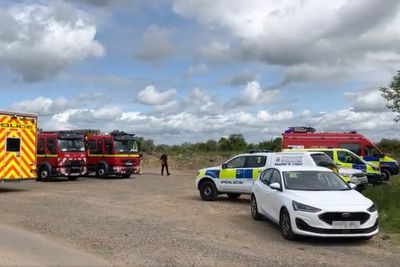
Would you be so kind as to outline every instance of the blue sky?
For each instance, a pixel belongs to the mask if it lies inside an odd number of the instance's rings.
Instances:
[[[387,85],[399,67],[400,59],[399,41],[400,3],[394,0],[385,1],[335,0],[325,3],[315,0],[304,1],[298,0],[203,0],[156,0],[149,2],[138,0],[76,0],[32,1],[3,1],[0,5],[0,108],[40,113],[40,127],[48,130],[61,129],[96,128],[107,132],[116,129],[126,130],[162,143],[194,142],[215,139],[234,133],[243,133],[249,141],[257,142],[278,136],[287,127],[297,125],[313,126],[319,130],[345,131],[357,130],[376,140],[383,138],[399,138],[398,127],[378,91],[378,87]]]

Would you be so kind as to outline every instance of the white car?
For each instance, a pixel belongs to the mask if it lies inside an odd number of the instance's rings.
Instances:
[[[283,237],[292,241],[298,235],[325,237],[357,237],[369,239],[378,233],[378,214],[377,209],[373,202],[352,188],[353,184],[347,184],[336,174],[329,169],[320,167],[288,166],[277,166],[264,170],[260,175],[260,179],[254,182],[251,197],[251,212],[253,219],[260,220],[265,216],[273,222],[279,224]]]

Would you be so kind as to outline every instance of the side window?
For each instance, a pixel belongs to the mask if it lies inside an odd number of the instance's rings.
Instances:
[[[320,151],[322,152],[329,156],[333,161],[334,156],[333,158],[333,151],[329,150],[325,151]]]
[[[375,148],[372,146],[366,146],[365,148],[365,152],[366,156],[373,157],[380,157],[382,156],[380,152]]]
[[[246,157],[242,156],[243,157],[238,157],[233,159],[227,163],[227,168],[244,168],[245,164]]]
[[[51,154],[57,154],[56,149],[56,139],[52,138],[49,138],[47,141],[47,146],[48,150],[50,153]]]
[[[89,142],[88,140],[88,145],[89,153],[94,153],[98,152],[96,150],[96,141],[94,140],[90,140]]]
[[[101,154],[103,153],[103,141],[101,140],[97,140],[97,146],[96,153]]]
[[[250,156],[246,157],[246,162],[245,167],[248,168],[257,168],[264,167],[266,163],[266,157],[264,156]]]
[[[9,152],[20,152],[20,145],[21,141],[20,138],[7,138],[6,143],[6,151]]]
[[[40,155],[46,154],[45,147],[45,139],[39,139],[38,144],[38,154],[42,154]]]
[[[269,186],[271,182],[271,177],[274,171],[274,169],[268,169],[264,171],[263,172],[260,177],[260,180],[265,184]]]
[[[361,153],[361,148],[360,144],[356,143],[342,143],[344,144],[339,144],[340,149],[341,148],[344,148],[349,150],[356,154],[356,155],[360,155]]]
[[[362,164],[362,162],[354,155],[346,151],[338,151],[338,157],[339,161],[343,162],[344,163],[358,164]]]
[[[279,171],[275,170],[274,171],[272,174],[270,184],[274,183],[278,183],[281,184],[281,180]]]
[[[105,140],[105,145],[106,153],[108,154],[112,154],[113,151],[112,142],[109,138],[108,140]]]

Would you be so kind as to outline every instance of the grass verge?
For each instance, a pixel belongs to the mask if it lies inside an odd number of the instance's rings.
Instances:
[[[380,222],[380,228],[387,232],[396,233],[400,233],[400,175],[396,176],[392,176],[391,180],[388,184],[384,184],[370,187],[363,191],[364,195],[372,200],[377,205],[379,214]]]

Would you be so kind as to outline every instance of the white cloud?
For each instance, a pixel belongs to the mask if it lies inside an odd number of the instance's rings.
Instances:
[[[150,85],[138,93],[137,97],[137,101],[142,104],[151,105],[164,105],[174,99],[177,93],[175,89],[172,89],[164,91],[158,91],[154,86]]]
[[[175,51],[175,47],[171,44],[170,40],[175,32],[175,29],[166,28],[155,25],[152,25],[147,28],[143,34],[142,39],[135,53],[135,58],[140,60],[147,61],[155,61],[163,59],[173,55]]]
[[[353,107],[355,111],[365,111],[380,112],[385,111],[386,100],[382,97],[381,93],[378,89],[375,89],[371,90],[364,90],[357,92],[349,92],[345,94],[345,97],[353,103]]]
[[[246,69],[241,72],[227,78],[222,81],[222,83],[227,85],[236,86],[245,85],[252,81],[256,80],[259,78],[258,75],[257,75],[248,69]]]
[[[40,115],[52,115],[60,112],[70,107],[66,99],[61,97],[54,100],[50,98],[41,97],[41,96],[32,100],[28,100],[17,102],[12,105],[12,108],[19,111],[25,111],[39,114]]]
[[[249,82],[238,98],[234,101],[232,105],[237,106],[255,105],[259,105],[269,103],[276,101],[279,97],[280,95],[280,91],[278,90],[263,90],[260,85],[258,81],[251,81],[253,82]]]
[[[103,55],[104,49],[101,44],[95,40],[96,30],[96,26],[87,13],[86,13],[60,1],[56,1],[49,5],[32,4],[28,5],[16,5],[8,9],[0,9],[0,65],[6,66],[21,75],[24,81],[31,82],[42,80],[54,76],[63,69],[76,62],[91,57],[98,57]]]
[[[227,42],[214,41],[209,44],[201,46],[199,49],[199,54],[203,57],[205,57],[208,61],[213,62],[224,62],[229,60],[230,58],[230,54],[232,53],[231,44]]]

